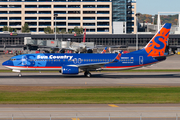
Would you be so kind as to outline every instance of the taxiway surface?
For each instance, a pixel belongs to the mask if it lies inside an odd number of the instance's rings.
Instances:
[[[180,113],[180,109],[179,104],[126,104],[75,104],[77,105],[71,104],[58,104],[50,105],[52,104],[48,104],[46,105],[0,105],[0,119],[6,118],[6,119],[10,118],[11,119],[13,114],[13,119],[17,120],[22,119],[30,120],[31,119],[42,119],[46,120],[50,119],[50,115],[52,120],[58,119],[73,120],[85,120],[111,120],[109,119],[116,120],[140,120],[140,116],[144,120],[175,120],[177,115],[175,113]]]
[[[18,77],[18,73],[0,73],[0,85],[5,85],[26,86],[180,86],[180,73],[178,72],[169,72],[171,73],[165,72],[115,72],[109,72],[111,73],[105,72],[94,72],[96,73],[91,73],[93,74],[91,78],[84,77],[83,73],[82,73],[78,75],[67,75],[65,76],[59,73],[23,73],[23,77]]]

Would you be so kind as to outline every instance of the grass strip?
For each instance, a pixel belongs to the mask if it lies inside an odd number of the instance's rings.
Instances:
[[[148,88],[138,87],[120,87],[112,88],[114,87],[110,87],[108,88],[92,88],[70,89],[56,89],[45,91],[23,91],[19,92],[15,91],[0,91],[0,104],[110,104],[108,103],[117,104],[142,104],[149,103],[147,104],[164,103],[180,103],[180,87],[152,87]]]

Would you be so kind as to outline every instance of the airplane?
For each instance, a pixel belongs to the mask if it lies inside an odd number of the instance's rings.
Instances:
[[[171,23],[166,23],[160,30],[149,42],[143,49],[125,54],[120,53],[116,54],[111,53],[103,54],[99,53],[95,53],[87,54],[89,53],[73,54],[49,53],[45,54],[41,53],[42,54],[27,54],[15,56],[6,61],[2,63],[2,65],[10,69],[14,72],[19,72],[18,76],[21,77],[21,71],[24,70],[35,70],[39,71],[44,70],[57,70],[61,72],[63,74],[77,74],[81,72],[84,72],[85,77],[91,77],[91,71],[112,70],[124,70],[137,68],[145,66],[148,66],[162,61],[166,59],[165,51],[171,27]]]
[[[72,50],[76,52],[77,53],[92,53],[93,51],[91,50],[95,47],[94,46],[92,47],[88,47],[86,43],[86,27],[84,31],[83,41],[81,43],[73,42],[71,44],[69,47],[70,48],[64,48],[62,49],[68,50]]]
[[[106,53],[107,47],[105,47],[103,51],[102,50],[101,54],[105,54]]]

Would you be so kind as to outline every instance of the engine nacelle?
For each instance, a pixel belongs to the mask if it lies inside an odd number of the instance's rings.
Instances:
[[[77,67],[69,67],[65,66],[67,67],[62,67],[62,72],[61,70],[62,74],[78,74],[79,72],[79,68]]]

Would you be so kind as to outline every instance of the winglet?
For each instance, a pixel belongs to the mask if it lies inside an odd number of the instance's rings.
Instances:
[[[101,52],[102,54],[106,53],[107,47],[105,47],[105,49]]]
[[[120,59],[123,51],[119,51],[121,52],[119,53],[118,54],[112,62],[118,62]]]

